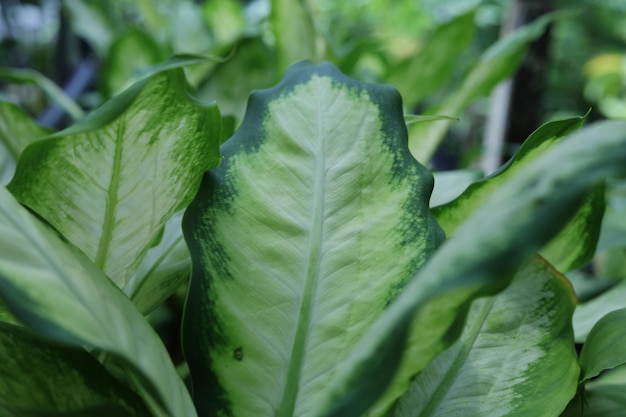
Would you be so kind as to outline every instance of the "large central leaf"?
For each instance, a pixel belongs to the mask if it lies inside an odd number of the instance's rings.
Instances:
[[[193,378],[195,400],[201,415],[268,416],[298,416],[313,413],[338,364],[346,358],[364,332],[433,251],[444,236],[427,209],[432,185],[432,175],[409,155],[400,97],[393,88],[360,83],[345,76],[330,64],[314,65],[304,62],[291,67],[280,84],[273,88],[252,93],[242,127],[223,147],[224,163],[217,169],[206,174],[197,197],[186,213],[183,227],[193,260],[193,275],[185,317],[184,342]]]

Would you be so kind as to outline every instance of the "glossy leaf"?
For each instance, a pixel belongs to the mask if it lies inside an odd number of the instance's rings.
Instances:
[[[130,415],[138,417],[148,417],[150,414],[139,396],[112,376],[96,359],[82,349],[74,349],[51,344],[26,332],[25,329],[0,323],[0,400],[0,407],[9,407],[15,412],[25,413],[38,411],[48,413],[75,413],[105,403],[117,404]]]
[[[528,44],[539,37],[544,31],[548,23],[554,18],[551,14],[543,17],[528,25],[518,29],[500,40],[483,53],[479,61],[465,77],[461,86],[442,103],[426,110],[425,114],[444,114],[454,116],[459,116],[473,100],[488,93],[500,82],[510,76],[518,67]],[[411,151],[418,161],[424,164],[429,162],[444,136],[450,125],[451,121],[443,121],[438,123],[413,125],[409,129],[409,142]]]
[[[180,69],[157,74],[135,85],[107,103],[79,123],[45,140],[36,142],[25,150],[18,164],[15,176],[9,187],[17,198],[44,218],[91,259],[120,287],[124,287],[169,217],[189,202],[196,191],[203,172],[219,163],[219,112],[214,105],[206,106],[190,100],[185,91],[184,78]]]
[[[400,398],[392,415],[396,417],[443,416],[485,417],[510,415],[554,416],[563,410],[576,392],[579,372],[577,355],[574,348],[571,319],[576,299],[568,281],[542,260],[533,259],[519,270],[509,287],[495,296],[476,299],[472,305],[460,338],[425,368],[412,383],[407,393]]]
[[[547,123],[539,128],[529,137],[511,160],[490,177],[476,182],[470,186],[456,199],[442,206],[433,208],[433,212],[448,236],[453,236],[456,230],[498,187],[502,187],[508,178],[514,177],[527,164],[531,162],[551,147],[563,140],[568,134],[580,128],[585,118],[576,117]],[[594,253],[601,225],[604,208],[604,198],[603,187],[601,186],[590,194],[579,210],[577,215],[554,241],[542,250],[542,254],[560,271],[568,271],[581,266],[590,260]]]
[[[155,415],[184,416],[194,416],[195,411],[185,386],[179,377],[159,337],[132,303],[95,265],[81,253],[65,243],[49,228],[43,225],[15,200],[3,186],[0,193],[0,297],[22,323],[49,339],[80,348],[85,347],[108,353],[111,359],[125,369],[136,383],[136,387]],[[169,411],[165,415],[160,409]]]
[[[289,417],[313,414],[320,405],[319,401],[338,364],[345,359],[367,327],[375,319],[432,252],[443,236],[428,210],[428,198],[432,188],[432,175],[412,158],[408,150],[400,97],[392,87],[366,84],[348,78],[330,64],[315,65],[304,61],[291,67],[277,87],[252,93],[245,119],[236,134],[223,145],[224,164],[206,174],[197,197],[186,212],[183,227],[192,257],[192,280],[184,318],[184,345],[193,380],[194,397],[201,415],[222,414],[237,416],[273,415]]]
[[[3,186],[8,183],[14,174],[16,162],[25,147],[36,140],[41,138],[51,133],[49,130],[39,125],[27,114],[18,106],[10,102],[0,101],[0,182]]]
[[[586,339],[581,352],[580,361],[582,369],[581,381],[584,381],[599,375],[602,371],[626,364],[626,335],[623,330],[626,324],[626,309],[619,309],[611,312],[598,321],[592,329]]]
[[[419,348],[409,344],[403,357],[402,351],[411,334],[412,326],[430,300],[436,297],[467,293],[466,299],[488,291],[493,293],[507,284],[511,275],[521,263],[553,237],[575,213],[577,208],[588,192],[607,177],[626,174],[626,122],[616,121],[597,124],[574,134],[568,140],[556,145],[523,167],[490,197],[457,231],[454,237],[444,243],[368,330],[346,360],[341,363],[328,387],[322,416],[360,417],[383,393],[402,362],[401,372],[406,375],[417,375],[429,362],[409,354],[413,351],[420,352]],[[448,340],[453,341],[459,333],[459,325],[446,332]],[[448,309],[442,309],[439,315],[449,315]],[[405,391],[399,386],[396,399]]]

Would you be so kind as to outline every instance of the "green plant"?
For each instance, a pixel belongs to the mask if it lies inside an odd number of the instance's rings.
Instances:
[[[347,77],[331,64],[296,63],[276,87],[252,93],[242,125],[221,147],[221,119],[217,107],[189,99],[178,58],[67,129],[35,141],[21,133],[46,135],[14,106],[2,104],[12,122],[6,131],[20,160],[9,187],[0,189],[0,318],[0,409],[4,415],[242,416],[343,416],[512,415],[559,416],[571,401],[566,413],[581,414],[577,399],[611,393],[615,385],[590,381],[602,371],[625,363],[623,349],[607,349],[622,342],[623,310],[606,315],[591,331],[578,361],[572,328],[575,294],[562,273],[578,267],[593,255],[599,232],[605,179],[626,174],[626,124],[615,120],[579,129],[584,118],[553,121],[539,128],[508,164],[490,178],[480,180],[452,201],[430,211],[433,176],[411,156],[400,95],[393,87],[363,83]],[[180,235],[180,211],[185,209],[183,228],[193,266],[184,320],[184,348],[193,382],[193,400],[162,342],[144,317],[187,280],[190,261]]]

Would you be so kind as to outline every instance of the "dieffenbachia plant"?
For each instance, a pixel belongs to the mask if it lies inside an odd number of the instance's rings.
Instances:
[[[146,78],[73,127],[30,145],[21,153],[14,181],[0,189],[0,300],[0,320],[19,324],[0,323],[0,386],[0,411],[9,416],[275,416],[499,416],[510,415],[559,416],[573,398],[583,398],[587,385],[597,399],[608,392],[592,380],[598,373],[626,362],[622,349],[608,350],[614,330],[624,322],[621,311],[599,321],[578,361],[571,322],[576,298],[566,278],[536,252],[568,269],[586,259],[598,233],[583,233],[585,221],[597,222],[603,205],[588,203],[607,176],[626,175],[626,122],[606,122],[578,130],[583,119],[569,119],[542,126],[512,162],[497,175],[479,183],[431,214],[432,175],[411,157],[400,95],[391,87],[363,83],[347,77],[332,65],[302,62],[290,67],[277,87],[252,93],[244,120],[235,134],[218,151],[220,118],[216,106],[200,106],[187,98],[179,69],[164,70]],[[181,237],[180,210],[187,208],[181,224],[191,257],[192,274],[184,317],[184,348],[192,378],[191,396],[159,339],[144,316],[188,276],[188,252]],[[564,241],[574,256],[562,257]],[[576,400],[566,409],[577,415]],[[585,237],[571,246],[575,234]],[[41,378],[26,374],[34,368]]]

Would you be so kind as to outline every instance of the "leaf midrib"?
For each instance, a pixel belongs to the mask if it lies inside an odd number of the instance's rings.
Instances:
[[[305,277],[305,283],[301,301],[295,336],[287,371],[285,386],[279,407],[276,413],[276,417],[293,417],[299,390],[302,367],[304,363],[306,354],[306,347],[309,335],[311,318],[313,309],[313,301],[316,295],[319,276],[321,257],[321,250],[323,239],[326,173],[325,165],[324,140],[322,133],[324,131],[323,122],[321,100],[317,94],[317,128],[316,147],[314,156],[316,162],[315,166],[310,233],[309,238],[308,257],[306,262]]]
[[[116,208],[118,204],[118,193],[121,179],[120,172],[121,163],[123,148],[123,123],[120,122],[117,129],[115,143],[115,149],[110,184],[107,190],[107,201],[105,211],[105,215],[102,227],[102,233],[98,245],[97,253],[94,262],[101,270],[105,271],[105,265],[110,246],[112,242]]]

